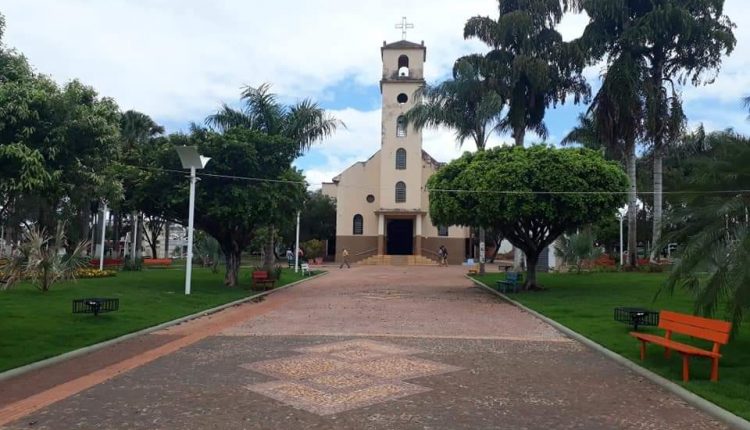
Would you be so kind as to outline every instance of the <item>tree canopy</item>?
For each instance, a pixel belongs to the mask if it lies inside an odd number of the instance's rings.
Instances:
[[[536,288],[535,268],[540,253],[565,231],[612,215],[624,201],[627,184],[627,178],[617,163],[604,160],[598,152],[586,149],[556,149],[544,146],[534,146],[530,148],[514,147],[496,148],[473,154],[467,153],[442,168],[429,179],[430,216],[434,224],[480,226],[497,229],[515,246],[524,251],[528,261],[527,288]]]
[[[561,35],[555,28],[562,18],[565,4],[557,0],[534,0],[516,1],[498,0],[499,16],[496,20],[489,17],[476,16],[469,19],[464,28],[464,37],[477,39],[485,43],[490,49],[485,55],[475,54],[458,59],[473,64],[488,80],[507,104],[508,108],[499,126],[500,131],[510,131],[517,145],[523,146],[526,130],[532,130],[544,139],[549,134],[544,119],[547,107],[563,103],[570,94],[576,102],[589,98],[590,90],[581,73],[586,59],[578,45],[564,42]]]

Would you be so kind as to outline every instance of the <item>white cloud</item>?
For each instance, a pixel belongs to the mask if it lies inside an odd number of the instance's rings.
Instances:
[[[235,101],[242,85],[272,82],[277,93],[293,97],[321,96],[327,88],[349,78],[360,84],[374,85],[380,78],[380,48],[383,40],[395,41],[402,35],[393,26],[405,14],[417,27],[408,34],[411,40],[425,40],[428,47],[427,79],[434,79],[444,74],[456,58],[482,45],[462,40],[464,18],[478,14],[496,15],[496,5],[487,0],[412,2],[389,0],[353,3],[347,0],[250,2],[235,0],[202,1],[132,0],[4,0],[2,10],[8,22],[6,42],[24,52],[38,69],[60,81],[78,78],[117,100],[123,108],[135,108],[162,120],[190,121],[213,110],[220,101]]]

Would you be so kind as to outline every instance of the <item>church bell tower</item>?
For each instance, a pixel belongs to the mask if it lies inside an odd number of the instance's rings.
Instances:
[[[421,207],[422,158],[422,133],[406,123],[403,115],[415,105],[415,97],[417,90],[425,84],[424,75],[424,65],[426,58],[426,48],[423,42],[419,44],[405,40],[388,44],[384,42],[381,48],[382,68],[383,73],[380,83],[382,99],[381,174],[381,209],[414,210]]]

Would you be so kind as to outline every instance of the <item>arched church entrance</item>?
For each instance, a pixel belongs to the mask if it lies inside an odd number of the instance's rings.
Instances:
[[[389,219],[387,222],[386,245],[386,253],[390,255],[412,255],[414,251],[413,243],[414,235],[414,219]]]

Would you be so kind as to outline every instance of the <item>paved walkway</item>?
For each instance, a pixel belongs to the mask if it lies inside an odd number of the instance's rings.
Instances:
[[[459,267],[443,268],[357,267],[350,270],[332,269],[332,273],[302,285],[274,293],[261,303],[247,304],[66,363],[0,383],[0,423],[12,429],[135,428],[162,429],[541,429],[546,428],[605,429],[715,429],[723,426],[652,383],[560,334],[557,330],[471,285]]]

